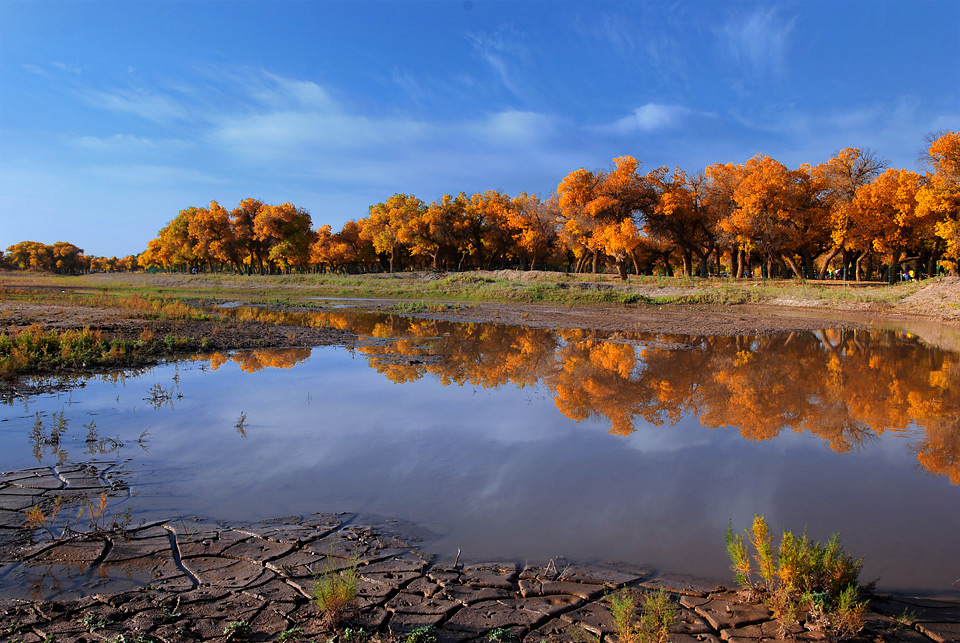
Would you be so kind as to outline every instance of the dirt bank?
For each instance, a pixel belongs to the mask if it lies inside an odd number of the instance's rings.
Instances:
[[[738,308],[719,310],[715,307],[690,305],[682,306],[616,305],[581,305],[573,307],[545,304],[521,304],[479,303],[457,308],[446,308],[420,312],[417,316],[455,321],[482,321],[551,329],[577,328],[610,332],[636,332],[689,335],[731,335],[816,330],[825,328],[850,329],[868,327],[868,322],[836,314],[811,314],[807,311],[779,310],[775,308]],[[389,303],[378,306],[389,311]]]

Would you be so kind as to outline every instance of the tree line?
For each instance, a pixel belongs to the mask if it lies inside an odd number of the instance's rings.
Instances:
[[[79,274],[91,272],[121,272],[138,270],[139,265],[137,254],[124,257],[105,257],[85,255],[84,250],[71,243],[59,241],[49,245],[33,241],[22,241],[7,248],[6,252],[0,251],[0,267],[16,270],[28,270],[50,272],[58,274]]]
[[[561,180],[555,193],[545,197],[523,193],[513,196],[494,190],[473,194],[446,195],[428,204],[413,195],[397,194],[370,207],[367,217],[348,221],[337,233],[327,224],[315,229],[309,212],[290,203],[272,205],[250,198],[229,211],[214,200],[208,207],[188,207],[162,229],[135,261],[143,269],[253,273],[304,272],[374,272],[419,269],[448,270],[545,267],[577,272],[615,270],[624,280],[629,273],[752,276],[758,268],[764,276],[823,278],[835,270],[852,279],[897,279],[907,267],[918,277],[960,267],[960,132],[947,132],[928,137],[925,173],[893,168],[870,149],[846,148],[824,163],[792,168],[761,154],[742,164],[715,164],[693,174],[661,167],[645,173],[633,156],[616,157],[608,170],[575,170]]]

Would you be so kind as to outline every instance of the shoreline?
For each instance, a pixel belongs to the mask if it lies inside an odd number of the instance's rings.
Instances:
[[[477,640],[502,627],[524,642],[577,640],[577,632],[616,641],[609,594],[623,588],[636,595],[665,589],[679,616],[669,638],[678,642],[758,641],[781,637],[781,624],[748,592],[667,573],[656,574],[631,564],[584,565],[559,559],[523,566],[507,561],[440,561],[385,524],[364,524],[351,514],[314,514],[307,519],[287,517],[234,527],[196,518],[103,529],[35,543],[33,530],[23,526],[28,508],[59,495],[76,504],[104,492],[111,497],[127,497],[121,464],[91,463],[36,468],[0,474],[0,588],[0,630],[20,637],[19,641],[110,641],[126,635],[154,641],[223,641],[231,623],[248,623],[250,640],[274,640],[296,629],[300,638],[324,640],[334,633],[310,598],[317,574],[358,567],[359,598],[345,625],[395,637],[429,625],[438,642]],[[873,596],[859,640],[953,641],[960,637],[960,599],[888,596]],[[824,634],[797,625],[785,632],[795,640],[826,640]]]
[[[924,343],[947,351],[960,352],[960,326],[925,315],[752,305],[740,307],[719,307],[715,305],[664,306],[591,304],[572,307],[545,304],[480,302],[463,305],[424,306],[413,311],[397,300],[362,300],[337,299],[324,302],[327,306],[281,305],[260,307],[268,320],[219,317],[209,321],[148,319],[113,309],[34,303],[9,303],[4,306],[5,316],[0,322],[0,332],[16,332],[36,323],[44,332],[91,328],[108,340],[135,341],[146,333],[159,337],[173,336],[207,348],[140,357],[134,355],[122,363],[95,368],[43,370],[0,380],[0,399],[13,399],[60,388],[71,378],[152,367],[164,361],[235,350],[306,348],[325,346],[359,346],[362,335],[326,322],[311,325],[310,316],[368,312],[412,318],[460,323],[490,323],[546,330],[583,330],[607,334],[616,341],[629,336],[658,336],[652,343],[667,347],[679,336],[725,336],[783,334],[837,330],[897,329],[920,338]]]
[[[261,277],[113,274],[60,277],[45,274],[0,272],[0,332],[11,336],[28,328],[58,332],[91,330],[104,340],[125,343],[129,352],[95,369],[55,366],[13,367],[19,376],[0,377],[0,398],[28,394],[33,390],[23,384],[22,376],[71,375],[150,366],[181,355],[255,348],[284,348],[355,344],[358,336],[328,323],[283,320],[284,315],[363,310],[444,321],[488,322],[542,329],[575,329],[615,333],[675,335],[748,335],[802,331],[866,329],[893,325],[920,336],[933,346],[960,352],[960,277],[945,277],[897,287],[896,299],[886,287],[871,284],[847,288],[828,282],[809,287],[786,283],[763,287],[759,283],[709,284],[705,286],[659,285],[649,280],[632,284],[594,282],[562,273],[521,273],[515,270],[484,273],[365,275],[360,277],[315,275]],[[257,306],[267,314],[235,318],[225,314],[185,319],[183,304]],[[616,303],[621,294],[641,303]],[[169,313],[161,302],[177,303]],[[451,282],[441,290],[430,289]]]

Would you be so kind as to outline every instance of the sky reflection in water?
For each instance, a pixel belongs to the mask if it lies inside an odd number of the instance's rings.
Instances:
[[[960,507],[958,354],[926,347],[896,331],[825,332],[753,337],[595,337],[593,333],[440,322],[381,315],[338,312],[304,315],[299,323],[336,325],[370,338],[356,351],[338,347],[244,352],[159,367],[121,382],[94,380],[81,389],[0,408],[0,444],[7,469],[57,463],[58,456],[50,445],[30,443],[37,412],[47,433],[61,410],[68,424],[59,450],[73,462],[115,456],[91,454],[97,444],[84,442],[92,419],[99,437],[119,440],[138,496],[129,502],[139,518],[203,515],[229,522],[328,511],[364,512],[409,520],[437,534],[423,545],[438,554],[470,558],[626,560],[730,582],[722,539],[727,522],[746,527],[755,512],[765,513],[773,528],[804,529],[820,540],[841,529],[846,549],[865,558],[864,580],[879,576],[882,589],[949,593],[960,574]]]

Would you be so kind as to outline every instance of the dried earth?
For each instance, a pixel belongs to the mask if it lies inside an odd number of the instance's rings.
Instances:
[[[440,562],[383,526],[364,526],[345,514],[316,514],[307,518],[289,517],[248,525],[226,526],[195,518],[37,540],[37,534],[24,527],[27,509],[60,497],[72,504],[104,492],[113,498],[128,496],[119,463],[104,462],[39,468],[0,474],[0,638],[21,643],[119,641],[215,641],[330,640],[335,635],[310,597],[317,574],[358,566],[359,598],[344,625],[378,633],[382,640],[398,641],[417,628],[432,626],[437,643],[490,640],[489,633],[499,629],[499,639],[529,642],[586,640],[617,641],[609,605],[609,593],[620,587],[637,594],[666,589],[678,612],[670,641],[751,643],[786,638],[798,641],[827,641],[826,634],[797,626],[783,630],[767,609],[741,592],[624,565],[583,566],[558,560],[520,566],[513,562]],[[960,640],[960,601],[875,597],[858,641],[948,642]]]

